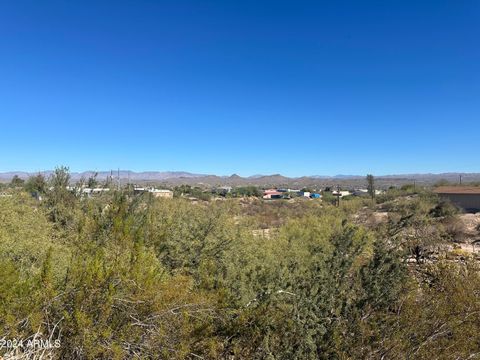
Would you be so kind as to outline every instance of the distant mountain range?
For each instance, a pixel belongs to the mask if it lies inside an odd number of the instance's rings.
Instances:
[[[73,183],[83,178],[87,179],[97,173],[97,180],[101,182],[112,176],[115,180],[119,178],[122,183],[153,184],[177,185],[182,184],[209,186],[241,186],[245,185],[299,187],[314,186],[361,186],[365,184],[365,175],[341,175],[329,176],[317,175],[297,177],[286,177],[280,174],[266,175],[259,174],[247,177],[242,177],[236,174],[229,176],[222,176],[176,171],[159,172],[159,171],[136,172],[125,170],[118,171],[99,171],[71,172],[71,179]],[[377,185],[385,187],[415,182],[419,184],[430,185],[443,180],[453,183],[459,182],[461,177],[463,182],[480,182],[480,173],[464,173],[453,172],[437,174],[403,174],[376,176]],[[18,171],[0,173],[0,182],[8,182],[16,175],[23,179],[40,173],[47,177],[51,176],[53,171],[48,170],[34,173]]]
[[[106,180],[110,175],[114,178],[126,179],[126,180],[130,179],[133,181],[149,181],[151,180],[156,181],[174,178],[191,178],[208,176],[203,174],[195,174],[187,172],[176,171],[168,172],[159,172],[155,171],[141,172],[135,172],[127,170],[121,170],[119,171],[101,171],[97,172],[93,171],[77,172],[71,172],[70,174],[73,181],[77,181],[83,178],[87,179],[92,176],[96,175],[97,180]],[[48,177],[54,172],[51,169],[46,171],[32,172],[25,172],[17,171],[0,173],[0,181],[10,180],[16,175],[24,179],[25,179],[33,175],[41,174]]]

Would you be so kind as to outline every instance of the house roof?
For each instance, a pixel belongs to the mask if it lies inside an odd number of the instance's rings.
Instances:
[[[479,194],[480,196],[480,187],[468,186],[441,186],[435,189],[434,188],[434,192],[438,194]]]
[[[283,195],[284,193],[276,191],[266,191],[264,194],[265,196],[270,195]]]
[[[269,190],[264,190],[264,194],[275,194],[279,193],[277,189],[267,189]]]

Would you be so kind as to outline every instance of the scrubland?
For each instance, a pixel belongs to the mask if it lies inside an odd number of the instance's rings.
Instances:
[[[467,228],[460,212],[427,191],[390,193],[376,199],[354,199],[342,201],[339,207],[316,200],[295,199],[267,202],[254,198],[191,202],[183,198],[157,199],[148,194],[135,196],[124,189],[90,198],[80,197],[66,190],[62,179],[52,180],[52,189],[44,190],[42,201],[37,201],[23,188],[5,190],[0,200],[0,339],[31,339],[60,340],[60,346],[47,349],[31,347],[3,348],[0,352],[7,359],[35,358],[72,359],[387,359],[472,359],[480,357],[480,267],[475,252],[465,250],[456,243],[477,237],[479,228],[471,226]]]

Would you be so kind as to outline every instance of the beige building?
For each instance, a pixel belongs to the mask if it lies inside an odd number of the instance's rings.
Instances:
[[[153,189],[149,191],[153,196],[158,197],[169,198],[173,198],[173,191],[169,190],[159,189]]]
[[[480,187],[468,186],[442,186],[435,189],[434,188],[434,192],[438,194],[441,198],[446,199],[450,201],[454,204],[463,209],[469,212],[476,212],[480,211]]]

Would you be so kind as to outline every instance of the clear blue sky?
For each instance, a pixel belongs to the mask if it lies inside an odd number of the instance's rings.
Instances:
[[[0,3],[0,171],[20,170],[37,171],[65,163],[74,171],[115,169],[146,170],[181,170],[222,175],[236,173],[243,175],[278,173],[289,175],[377,174],[456,171],[480,172],[480,0],[418,1],[281,1],[242,0],[234,1],[38,1],[6,0]]]

